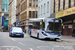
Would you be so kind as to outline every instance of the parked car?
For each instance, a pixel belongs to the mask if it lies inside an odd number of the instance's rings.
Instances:
[[[19,36],[23,38],[24,36],[23,30],[19,27],[12,27],[9,32],[9,36],[11,37],[12,36]]]

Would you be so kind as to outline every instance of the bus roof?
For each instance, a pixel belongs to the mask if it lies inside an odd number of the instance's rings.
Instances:
[[[39,18],[29,19],[29,22],[39,22],[40,21],[41,22],[49,20],[55,20],[57,19],[53,18],[48,17],[46,18]],[[58,19],[57,20],[61,20],[62,19]]]
[[[43,18],[36,18],[32,19],[29,19],[29,22],[33,22],[34,21],[38,22],[41,21],[41,22],[45,19]]]

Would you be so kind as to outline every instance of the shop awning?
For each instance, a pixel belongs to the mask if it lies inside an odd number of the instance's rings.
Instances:
[[[19,25],[22,26],[29,26],[26,24],[22,24],[24,25]]]

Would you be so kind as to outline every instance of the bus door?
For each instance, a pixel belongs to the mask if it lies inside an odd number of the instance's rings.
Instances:
[[[37,25],[33,25],[32,34],[33,36],[37,37],[37,31],[38,33]]]
[[[33,36],[37,37],[37,32],[38,30],[37,29],[33,29],[32,32],[33,32]]]

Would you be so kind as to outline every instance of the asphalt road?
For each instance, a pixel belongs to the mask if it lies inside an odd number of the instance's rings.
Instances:
[[[25,34],[24,38],[18,37],[9,37],[9,33],[7,32],[0,32],[0,50],[75,50],[75,43],[72,43],[64,41],[57,42],[52,40],[46,39],[48,40],[44,39],[46,40],[41,40],[31,37],[30,38],[28,34]]]

